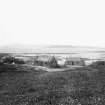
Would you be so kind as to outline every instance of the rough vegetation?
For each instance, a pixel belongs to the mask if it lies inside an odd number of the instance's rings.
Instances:
[[[2,71],[5,69],[6,72],[1,72],[0,75],[0,105],[104,105],[105,103],[105,65],[104,65],[100,63],[95,63],[95,66],[91,65],[88,67],[80,68],[73,71],[74,70],[62,71],[52,72],[48,72],[40,70],[39,71],[34,69],[34,68],[26,66],[22,66],[18,65],[14,66],[9,65],[4,67],[3,69],[3,65],[0,69]],[[10,68],[12,67],[13,69]]]

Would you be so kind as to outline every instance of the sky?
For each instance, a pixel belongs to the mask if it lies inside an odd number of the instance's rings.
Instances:
[[[92,46],[96,46],[105,47],[105,0],[0,0],[0,46],[13,45],[17,44],[32,45],[63,45]]]

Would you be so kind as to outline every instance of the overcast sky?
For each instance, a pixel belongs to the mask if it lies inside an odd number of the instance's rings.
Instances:
[[[41,45],[69,45],[98,46],[105,47],[105,0],[0,0],[0,46],[17,44]]]

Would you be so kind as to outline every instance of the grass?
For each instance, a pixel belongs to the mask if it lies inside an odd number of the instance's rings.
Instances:
[[[14,66],[12,70],[10,68],[11,68],[8,64],[7,68],[9,68],[9,70],[0,73],[0,105],[104,105],[105,103],[105,73],[104,66],[99,68],[89,67],[80,68],[76,70],[68,71],[47,72],[40,70],[38,71],[33,68],[24,66],[19,66],[21,65]],[[5,65],[5,70],[6,70],[6,66]],[[3,68],[2,66],[1,70]]]

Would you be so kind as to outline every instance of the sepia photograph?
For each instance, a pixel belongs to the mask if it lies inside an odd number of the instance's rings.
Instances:
[[[105,1],[103,0],[0,0],[0,105],[105,105]]]

